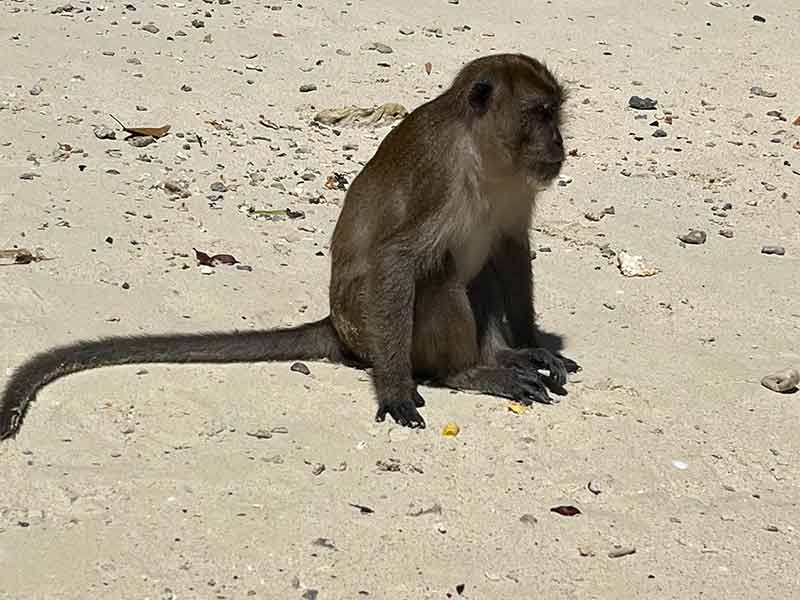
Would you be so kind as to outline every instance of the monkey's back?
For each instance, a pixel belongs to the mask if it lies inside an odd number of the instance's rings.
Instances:
[[[439,209],[442,199],[448,197],[449,174],[442,167],[442,154],[451,151],[439,142],[453,138],[449,131],[456,124],[448,109],[449,101],[446,92],[414,110],[385,137],[374,155],[354,179],[346,195],[331,241],[330,307],[332,320],[341,338],[356,355],[367,361],[366,341],[363,337],[369,271],[381,249],[388,244],[419,244],[419,224]]]

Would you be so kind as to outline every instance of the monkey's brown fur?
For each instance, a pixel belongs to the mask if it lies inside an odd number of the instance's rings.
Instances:
[[[0,439],[15,435],[31,401],[44,385],[65,374],[105,365],[156,362],[234,362],[320,358],[372,367],[380,422],[389,414],[401,425],[425,427],[417,408],[425,403],[415,388],[420,377],[445,386],[513,398],[522,402],[552,402],[546,387],[563,386],[567,371],[580,368],[573,362],[536,346],[528,233],[536,193],[548,185],[559,172],[565,156],[559,127],[564,91],[550,71],[536,60],[521,54],[499,54],[476,59],[462,68],[450,88],[435,99],[417,108],[389,133],[349,189],[331,243],[330,317],[298,327],[267,331],[107,338],[56,348],[31,358],[13,374],[0,400]],[[550,377],[541,377],[538,368],[549,369]]]

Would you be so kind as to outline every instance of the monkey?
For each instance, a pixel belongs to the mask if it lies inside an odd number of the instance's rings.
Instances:
[[[0,398],[0,439],[15,437],[32,400],[44,386],[64,375],[101,366],[140,363],[218,363],[299,360],[324,360],[370,370],[372,386],[377,402],[376,422],[384,422],[388,414],[400,426],[425,429],[426,423],[418,409],[426,404],[417,387],[420,383],[512,399],[525,404],[558,402],[549,392],[563,393],[568,374],[582,369],[576,362],[542,346],[535,321],[529,235],[535,199],[558,175],[566,158],[561,130],[566,89],[548,67],[526,54],[501,53],[476,58],[463,65],[445,91],[410,112],[386,136],[348,188],[330,242],[329,315],[319,320],[291,327],[241,332],[122,336],[75,342],[36,354],[13,371]]]

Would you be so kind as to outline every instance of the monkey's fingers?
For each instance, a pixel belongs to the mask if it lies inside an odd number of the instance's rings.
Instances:
[[[571,359],[560,354],[556,354],[556,357],[561,360],[565,368],[568,373],[575,373],[581,371],[582,367],[578,363]]]
[[[568,371],[563,360],[545,348],[532,348],[527,350],[528,358],[535,366],[547,369],[551,379],[559,385],[562,386],[566,383]]]
[[[415,406],[418,408],[423,407],[427,404],[426,403],[423,397],[416,391],[414,393],[414,400]]]
[[[414,405],[414,402],[402,402],[400,403],[392,404],[379,408],[376,415],[376,421],[383,422],[387,414],[391,415],[397,424],[405,427],[426,429],[426,424],[423,418],[419,413]]]
[[[517,375],[522,384],[522,397],[516,399],[521,403],[529,405],[535,402],[545,404],[557,404],[561,399],[551,397],[541,375],[535,372],[529,372],[517,370]]]

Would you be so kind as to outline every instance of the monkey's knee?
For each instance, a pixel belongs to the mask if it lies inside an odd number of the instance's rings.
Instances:
[[[479,363],[480,355],[474,316],[464,288],[448,288],[443,286],[434,288],[425,288],[418,291],[415,312],[412,358],[414,369],[419,374],[436,378],[442,378],[474,366]]]

